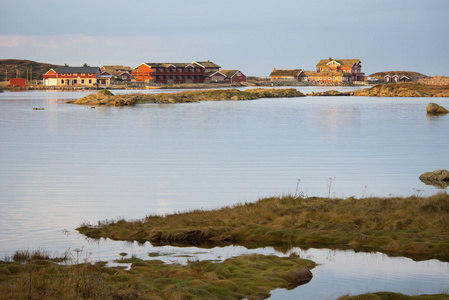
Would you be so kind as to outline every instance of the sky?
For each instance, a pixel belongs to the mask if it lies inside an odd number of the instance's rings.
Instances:
[[[225,69],[238,69],[248,76],[267,77],[273,69],[293,69],[314,70],[319,60],[331,57],[335,59],[353,58],[362,60],[362,70],[366,75],[384,71],[414,71],[430,76],[440,75],[449,77],[449,0],[306,0],[229,0],[225,1],[197,0],[76,0],[0,0],[0,59],[27,59],[44,63],[80,66],[86,63],[92,66],[111,65],[125,65],[133,68],[144,62],[189,62],[210,60]]]

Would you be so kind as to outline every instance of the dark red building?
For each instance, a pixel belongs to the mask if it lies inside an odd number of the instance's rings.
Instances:
[[[10,86],[13,87],[25,87],[26,85],[26,79],[20,78],[13,78],[15,79],[10,79]]]
[[[205,62],[181,63],[143,63],[134,68],[132,72],[132,76],[135,81],[159,84],[190,83],[204,83],[207,73],[218,71],[221,67],[209,61]]]

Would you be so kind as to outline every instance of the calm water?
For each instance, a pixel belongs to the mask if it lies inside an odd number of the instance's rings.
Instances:
[[[123,108],[103,107],[95,109],[63,103],[66,99],[80,98],[89,92],[32,92],[0,93],[0,259],[22,249],[44,249],[61,253],[68,249],[82,248],[91,260],[114,259],[122,251],[145,257],[147,252],[168,251],[167,260],[175,259],[180,252],[199,257],[225,258],[249,251],[238,247],[216,250],[155,248],[148,243],[142,246],[105,240],[93,244],[73,230],[84,221],[95,223],[99,220],[118,218],[141,218],[148,214],[173,212],[200,208],[209,209],[241,202],[255,201],[260,197],[300,192],[310,196],[347,197],[351,196],[430,195],[442,190],[422,184],[417,177],[424,172],[449,167],[447,159],[449,116],[426,117],[425,106],[432,101],[449,108],[449,98],[308,97],[291,99],[266,99],[251,101],[226,101],[168,105],[149,104]],[[321,291],[312,295],[311,299],[333,298],[341,294],[397,288],[408,293],[438,293],[448,288],[448,264],[433,261],[417,263],[401,258],[392,259],[380,254],[358,254],[343,252],[332,252],[334,262],[324,259],[321,266],[314,271],[315,278],[308,284],[293,291],[277,290],[272,298],[292,297],[297,290]],[[430,270],[430,280],[414,279],[416,275]],[[316,250],[313,255],[317,261],[329,250]],[[326,294],[321,294],[324,287],[332,287]],[[341,282],[340,278],[347,278],[347,285]],[[309,93],[313,88],[301,88]],[[46,110],[32,110],[41,106]],[[261,250],[276,253],[274,249]]]

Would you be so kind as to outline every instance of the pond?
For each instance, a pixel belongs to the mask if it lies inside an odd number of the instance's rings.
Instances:
[[[427,117],[425,107],[430,100],[449,108],[449,98],[308,97],[285,99],[265,99],[249,101],[225,101],[161,105],[149,104],[132,107],[104,107],[94,108],[66,104],[64,100],[80,98],[91,92],[26,91],[0,93],[0,257],[11,256],[16,250],[41,248],[61,253],[68,249],[82,248],[92,261],[115,259],[121,251],[142,256],[158,250],[149,245],[140,246],[107,240],[94,244],[73,230],[82,223],[117,218],[140,219],[149,214],[162,214],[193,209],[211,209],[243,202],[252,202],[264,196],[300,193],[309,196],[341,197],[430,195],[443,190],[422,183],[417,177],[424,172],[447,168],[449,116]],[[358,292],[384,290],[391,286],[377,280],[382,277],[390,278],[391,263],[385,264],[388,270],[357,277],[358,272],[368,272],[371,267],[362,267],[365,263],[349,262],[359,254],[335,252],[335,261],[351,265],[354,269],[347,271],[358,278],[367,278]],[[314,280],[294,291],[318,284],[318,276],[341,276],[341,272],[327,270],[330,261],[323,261],[323,265],[314,270]],[[437,262],[437,269],[443,270],[443,283],[437,287],[430,284],[432,293],[438,293],[448,287],[448,268],[446,263]],[[194,249],[195,253],[207,251],[206,257],[226,257],[224,249],[206,250]],[[387,259],[385,255],[375,254],[361,260],[376,261],[376,265]],[[342,285],[332,285],[338,295],[355,291]],[[408,274],[395,286],[408,285],[412,280]],[[304,92],[316,91],[324,88],[304,87],[299,89]],[[399,291],[414,293],[413,288],[422,285],[410,284],[412,289],[403,288]],[[401,271],[405,257],[395,264]],[[279,295],[286,297],[281,290],[273,293],[273,298]],[[184,253],[185,248],[172,251]]]

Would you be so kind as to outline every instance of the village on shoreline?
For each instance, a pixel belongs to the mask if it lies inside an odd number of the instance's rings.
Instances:
[[[189,63],[142,63],[133,68],[120,65],[105,65],[92,67],[86,64],[80,67],[52,65],[25,60],[18,60],[6,59],[0,60],[0,73],[4,80],[0,82],[0,89],[7,90],[65,90],[114,89],[204,89],[249,86],[255,87],[296,86],[370,86],[380,84],[411,82],[427,85],[449,85],[449,77],[440,76],[430,77],[416,72],[402,71],[379,72],[366,76],[362,71],[362,63],[360,59],[334,59],[330,57],[321,60],[316,64],[314,72],[301,69],[273,69],[270,74],[265,77],[246,76],[243,71],[236,69],[221,69],[220,65],[210,61],[196,61]]]

